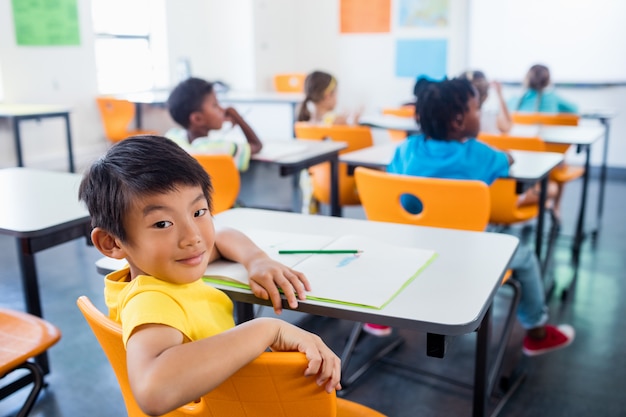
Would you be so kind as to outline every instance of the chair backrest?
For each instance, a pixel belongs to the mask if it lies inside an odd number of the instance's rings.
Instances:
[[[135,115],[135,105],[129,101],[103,96],[98,96],[96,100],[101,117],[106,137],[113,142],[117,142],[129,136],[129,126],[134,119]]]
[[[382,108],[382,114],[387,115],[391,115],[400,117],[413,118],[415,117],[415,105],[409,105],[405,106],[391,108]]]
[[[391,115],[399,117],[414,118],[415,116],[415,106],[411,105],[409,106],[403,106],[395,108],[382,108],[382,115]],[[397,142],[405,140],[407,136],[407,132],[400,130],[388,130],[389,138],[390,136],[391,141]]]
[[[214,191],[212,196],[213,202],[213,214],[217,214],[233,207],[239,194],[241,182],[240,175],[232,156],[223,154],[193,154],[192,156],[195,158],[210,176]]]
[[[355,175],[357,186],[366,217],[370,220],[466,230],[483,231],[488,224],[490,212],[490,198],[489,187],[482,181],[429,178],[387,173],[358,166],[355,171]],[[408,194],[418,197],[423,207],[421,212],[417,214],[411,214],[403,208],[400,199],[403,194]]]
[[[326,416],[336,416],[337,408],[337,399],[334,393],[329,395],[323,388],[317,385],[314,378],[305,378],[303,374],[308,364],[305,355],[299,352],[266,352],[252,362],[241,369],[218,387],[195,402],[190,403],[162,416],[168,417],[204,416],[209,417],[248,417],[252,416],[265,417],[285,417],[295,415],[307,417]],[[126,353],[122,340],[121,326],[98,310],[86,296],[80,296],[76,302],[99,342],[114,370],[124,398],[129,417],[142,417],[146,416],[137,405],[130,388],[127,374]]]
[[[511,117],[513,122],[520,124],[554,125],[569,126],[577,126],[579,123],[580,116],[572,113],[544,113],[512,112]],[[546,151],[552,152],[565,153],[571,146],[567,144],[546,144]]]
[[[328,140],[344,142],[347,144],[347,148],[339,152],[344,153],[372,146],[373,140],[370,128],[365,126],[342,125],[326,126],[315,125],[307,122],[296,122],[294,128],[297,139],[320,140]],[[319,201],[326,204],[330,203],[330,167],[328,163],[325,163],[309,168],[313,181],[313,195]],[[353,176],[348,175],[346,165],[341,163],[339,167],[339,195],[340,205],[356,205],[360,203]]]
[[[544,152],[546,148],[546,144],[538,137],[533,137],[511,136],[503,134],[491,134],[480,132],[477,138],[480,141],[500,150],[519,150]]]
[[[281,73],[274,76],[274,87],[276,92],[300,93],[304,92],[304,82],[307,74],[301,73]]]
[[[60,330],[47,321],[33,315],[22,312],[4,308],[0,308],[0,377],[2,377],[29,359],[41,354],[57,342],[61,337]]]
[[[511,116],[513,123],[522,124],[554,125],[577,126],[580,118],[579,115],[572,113],[556,113],[522,112],[512,112]]]

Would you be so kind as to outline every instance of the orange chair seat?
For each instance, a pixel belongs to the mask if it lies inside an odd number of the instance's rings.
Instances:
[[[16,311],[0,308],[0,376],[4,375],[29,359],[42,353],[52,346],[60,339],[61,335],[60,331],[54,326],[48,322],[32,315]]]
[[[584,167],[577,166],[573,166],[563,163],[553,169],[550,173],[550,180],[554,181],[558,183],[565,183],[579,178],[583,176],[585,172]]]

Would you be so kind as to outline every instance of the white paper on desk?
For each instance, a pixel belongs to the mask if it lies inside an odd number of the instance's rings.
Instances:
[[[312,290],[307,294],[307,298],[337,303],[362,306],[380,309],[390,301],[424,269],[435,257],[435,251],[391,245],[369,237],[349,235],[334,239],[326,236],[294,234],[263,231],[246,231],[247,235],[273,258],[305,274],[311,283]],[[221,277],[229,277],[244,285],[248,283],[247,273],[243,266],[229,262],[223,261],[210,264],[206,272],[207,277],[215,278],[210,281],[229,285],[230,279]],[[360,254],[314,254],[278,255],[279,249],[323,249],[327,250],[350,249],[362,250]]]
[[[307,148],[306,144],[295,142],[285,141],[283,142],[278,142],[264,143],[261,151],[253,156],[253,159],[264,161],[276,161],[283,157],[304,152]]]

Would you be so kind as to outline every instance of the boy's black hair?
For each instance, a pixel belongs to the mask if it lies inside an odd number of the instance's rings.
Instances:
[[[200,111],[206,96],[214,91],[214,84],[203,79],[191,77],[181,82],[172,90],[167,101],[168,110],[173,120],[187,130],[190,123],[190,115],[196,111]]]
[[[86,173],[79,187],[79,199],[85,202],[91,217],[92,228],[99,227],[126,242],[127,236],[124,227],[124,218],[134,200],[139,197],[172,191],[181,186],[200,186],[208,202],[208,207],[212,212],[212,187],[210,178],[204,169],[193,157],[174,142],[164,137],[147,135],[130,137],[119,142],[110,148],[107,153],[93,164]]]
[[[456,119],[459,115],[463,115],[469,108],[468,103],[469,99],[476,96],[477,94],[470,81],[456,78],[454,79],[431,83],[423,90],[419,97],[419,113],[421,130],[425,134],[426,138],[431,138],[443,140],[448,139],[449,129],[452,121]]]

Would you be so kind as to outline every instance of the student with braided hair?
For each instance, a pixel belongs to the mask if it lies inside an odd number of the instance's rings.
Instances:
[[[429,84],[418,97],[420,119],[422,134],[411,136],[397,148],[393,160],[386,170],[392,173],[425,177],[470,180],[479,180],[489,185],[498,178],[507,176],[512,162],[511,156],[476,140],[480,127],[480,114],[478,92],[467,79],[453,79]],[[517,315],[519,322],[526,330],[522,352],[529,356],[539,355],[568,346],[573,341],[575,332],[572,326],[566,324],[555,326],[547,324],[548,312],[539,263],[534,253],[527,245],[521,244],[511,260],[510,267],[522,288],[522,293]],[[409,213],[418,214],[423,210],[421,202],[412,195],[404,195],[401,200],[403,206]]]

